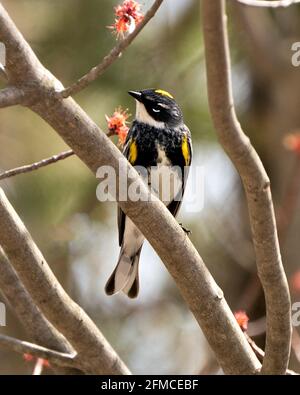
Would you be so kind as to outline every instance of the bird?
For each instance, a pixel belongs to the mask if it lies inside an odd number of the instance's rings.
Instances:
[[[162,89],[143,89],[145,90],[127,92],[136,100],[136,113],[135,118],[128,132],[124,145],[123,154],[134,167],[146,169],[142,174],[138,171],[153,193],[161,199],[174,217],[178,214],[185,188],[188,174],[192,159],[192,140],[189,128],[185,125],[182,112],[171,93]],[[137,298],[139,291],[139,260],[144,240],[144,236],[138,228],[126,214],[118,207],[118,222],[120,253],[116,267],[106,283],[105,289],[106,295],[112,295],[122,291],[130,298]],[[167,184],[166,189],[162,188]]]

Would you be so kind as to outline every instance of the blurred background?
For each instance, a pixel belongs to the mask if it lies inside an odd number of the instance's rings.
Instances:
[[[181,374],[220,373],[218,365],[201,331],[164,266],[147,242],[144,246],[141,258],[141,290],[137,300],[129,300],[123,295],[109,297],[104,294],[104,285],[115,265],[119,251],[117,239],[116,203],[101,203],[96,198],[97,181],[81,161],[73,157],[31,173],[4,180],[1,184],[58,278],[71,297],[85,309],[133,372],[137,374]],[[264,299],[257,276],[245,199],[239,177],[217,141],[208,110],[199,0],[166,0],[159,12],[124,54],[104,75],[75,97],[91,118],[105,130],[105,114],[110,115],[119,104],[134,114],[134,102],[126,93],[129,89],[161,88],[171,92],[182,107],[186,123],[192,131],[194,146],[193,168],[202,168],[200,175],[193,172],[178,220],[192,231],[191,239],[219,285],[233,311],[245,310],[250,319],[249,334],[263,348],[265,332],[265,310]],[[300,68],[292,65],[292,43],[300,41],[300,6],[277,10],[253,9],[234,5],[232,0],[228,11],[234,94],[239,119],[261,157],[270,177],[276,213],[283,260],[289,281],[293,302],[300,301],[300,195],[300,110]],[[120,2],[113,0],[2,0],[3,4],[44,65],[67,86],[96,64],[116,43],[116,38],[107,27],[115,22],[113,8]],[[46,123],[29,110],[19,107],[0,110],[0,171],[31,163],[67,149],[64,143]],[[17,354],[0,350],[0,374],[31,374],[33,365]],[[0,328],[0,332],[23,339],[31,340],[7,305],[7,326]],[[291,368],[300,371],[299,327],[294,327]],[[201,185],[196,213],[190,211],[187,201],[192,194],[196,176]],[[152,2],[145,0],[141,2],[145,11]]]

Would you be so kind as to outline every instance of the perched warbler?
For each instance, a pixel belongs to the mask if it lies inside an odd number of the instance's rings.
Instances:
[[[185,188],[188,171],[192,158],[192,150],[191,135],[188,127],[184,124],[182,112],[171,94],[161,89],[147,89],[140,91],[131,91],[127,92],[136,99],[136,115],[128,134],[124,145],[123,154],[138,171],[153,193],[159,197],[175,217],[180,207]],[[121,290],[131,298],[135,298],[138,294],[139,288],[139,277],[138,273],[139,259],[144,240],[144,236],[132,221],[118,208],[119,243],[121,248],[117,264],[105,287],[106,293],[111,296]],[[146,169],[144,172],[139,169]]]

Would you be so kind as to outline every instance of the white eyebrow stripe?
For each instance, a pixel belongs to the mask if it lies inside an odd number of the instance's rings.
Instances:
[[[157,105],[163,108],[168,109],[170,108],[169,105],[161,103],[158,103]]]

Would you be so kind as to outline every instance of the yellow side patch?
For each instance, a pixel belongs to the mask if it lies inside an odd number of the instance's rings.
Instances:
[[[155,90],[155,93],[161,94],[162,96],[166,96],[173,99],[175,98],[168,92],[164,90],[158,89],[159,90]]]
[[[137,158],[137,154],[138,154],[137,150],[137,146],[135,141],[134,140],[130,142],[129,153],[129,158],[128,158],[130,163],[133,164],[134,164]]]
[[[190,153],[188,141],[187,136],[184,136],[182,142],[182,153],[185,160],[185,164],[187,167],[190,163]]]

